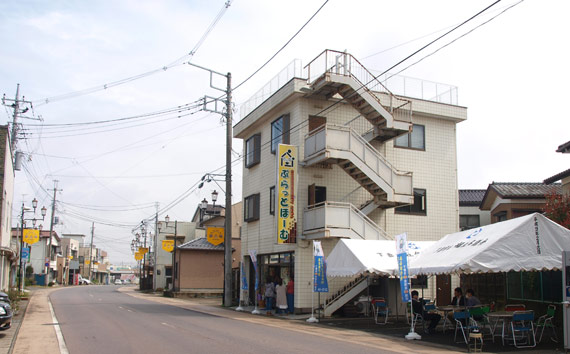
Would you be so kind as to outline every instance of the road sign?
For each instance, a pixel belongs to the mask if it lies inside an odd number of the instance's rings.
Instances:
[[[29,261],[30,256],[29,252],[30,254],[30,248],[26,247],[25,247],[23,248],[22,249],[22,259]]]
[[[143,259],[144,254],[140,253],[141,252],[136,252],[135,255],[135,260],[137,260],[138,261]]]
[[[174,240],[162,240],[162,249],[167,252],[172,252],[174,248]]]
[[[207,227],[207,241],[213,245],[218,245],[224,242],[224,227]]]
[[[33,229],[24,229],[23,232],[23,240],[24,242],[29,244],[33,244],[39,241],[39,230]]]
[[[139,247],[139,251],[138,252],[144,255],[144,254],[148,253],[149,249],[148,247],[144,248],[146,247]]]

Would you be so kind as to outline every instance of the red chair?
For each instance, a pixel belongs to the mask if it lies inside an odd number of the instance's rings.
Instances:
[[[526,310],[526,306],[523,304],[507,304],[505,307],[505,311],[513,312],[516,311],[524,311]]]

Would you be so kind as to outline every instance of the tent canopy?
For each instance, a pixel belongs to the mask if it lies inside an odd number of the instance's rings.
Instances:
[[[327,258],[326,262],[327,270],[327,276],[336,277],[345,277],[354,276],[365,273],[370,273],[385,276],[398,276],[398,268],[396,254],[396,242],[393,240],[367,240],[341,239]],[[416,257],[420,252],[435,243],[434,241],[408,241],[408,257]]]
[[[562,250],[570,250],[570,231],[538,213],[532,214],[473,229],[447,235],[416,258],[409,271],[411,275],[426,274],[474,273],[522,271],[559,270],[562,266]]]

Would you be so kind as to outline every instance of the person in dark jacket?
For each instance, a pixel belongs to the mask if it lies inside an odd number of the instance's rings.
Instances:
[[[465,306],[465,298],[462,293],[462,289],[460,287],[456,287],[454,291],[454,296],[452,300],[451,305],[456,306]]]
[[[423,299],[418,299],[419,293],[415,290],[411,291],[412,299],[412,304],[413,312],[421,314],[424,321],[429,321],[429,325],[427,329],[428,333],[435,333],[435,329],[441,318],[440,314],[425,312]]]

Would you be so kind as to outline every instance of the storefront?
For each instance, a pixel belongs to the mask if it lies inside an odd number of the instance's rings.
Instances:
[[[259,276],[259,288],[261,292],[269,276],[274,281],[279,278],[283,280],[284,284],[288,283],[294,273],[294,252],[287,252],[283,253],[279,253],[263,255],[257,255]],[[250,260],[248,284],[251,284],[251,289],[249,292],[249,298],[251,304],[255,303],[255,292],[253,291],[255,282],[255,272]]]

